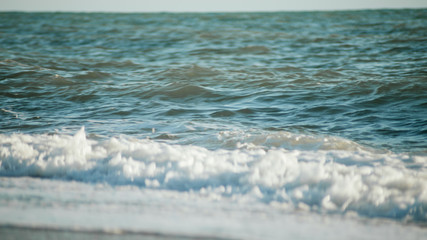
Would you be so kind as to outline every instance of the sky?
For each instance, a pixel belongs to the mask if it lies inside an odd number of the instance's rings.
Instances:
[[[0,11],[69,11],[100,12],[214,12],[247,11],[278,11],[311,10],[341,10],[391,8],[427,8],[427,0],[0,0]]]

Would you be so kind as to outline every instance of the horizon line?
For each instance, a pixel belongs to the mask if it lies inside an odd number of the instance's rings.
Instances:
[[[391,7],[385,8],[349,8],[327,9],[298,9],[276,10],[220,10],[206,11],[202,10],[198,11],[174,11],[169,10],[149,11],[118,11],[96,10],[17,10],[9,9],[5,10],[0,8],[0,12],[3,13],[11,12],[20,13],[264,13],[287,12],[323,12],[346,11],[357,11],[394,10],[420,10],[427,9],[427,7],[407,7],[403,8]]]

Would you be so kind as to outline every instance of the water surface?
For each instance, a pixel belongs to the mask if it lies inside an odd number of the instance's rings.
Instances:
[[[341,226],[337,217],[344,217],[347,225],[360,229],[351,236],[359,236],[367,229],[368,234],[400,238],[385,228],[360,224],[360,219],[391,221],[407,236],[418,232],[401,224],[425,225],[427,217],[427,97],[427,9],[318,12],[237,13],[145,13],[141,14],[91,13],[0,13],[0,165],[1,211],[16,217],[0,219],[2,225],[29,226],[68,229],[80,226],[79,215],[92,219],[88,210],[106,220],[96,219],[87,227],[89,232],[104,229],[168,234],[246,238],[280,238],[290,235],[261,223],[260,212],[264,212],[265,223],[292,222],[303,215],[310,222],[324,215],[332,222],[307,225],[327,231]],[[146,226],[124,225],[115,219],[132,219]],[[78,195],[55,195],[55,188],[68,189]],[[186,216],[194,227],[185,227],[175,221]],[[303,226],[295,234],[301,238],[311,238]],[[41,210],[48,216],[35,220],[29,215],[38,215]],[[199,222],[207,216],[213,216],[211,222]],[[240,234],[251,227],[252,235]],[[294,229],[292,224],[284,230]],[[147,213],[145,206],[152,206]]]

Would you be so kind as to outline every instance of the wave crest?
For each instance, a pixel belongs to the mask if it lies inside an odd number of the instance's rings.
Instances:
[[[172,145],[145,139],[141,140],[122,137],[98,141],[87,138],[83,128],[73,136],[65,135],[32,135],[22,134],[0,135],[0,176],[24,176],[65,179],[86,182],[105,182],[112,185],[136,185],[140,187],[178,191],[197,191],[227,198],[238,199],[250,198],[256,201],[288,209],[299,209],[318,212],[331,212],[338,213],[355,212],[361,215],[372,217],[383,217],[419,221],[427,221],[427,175],[424,170],[427,160],[425,156],[409,156],[404,154],[384,153],[377,153],[361,149],[345,150],[307,150],[295,149],[291,150],[280,147],[267,149],[257,148],[248,148],[229,150],[222,149],[214,150],[188,145]]]

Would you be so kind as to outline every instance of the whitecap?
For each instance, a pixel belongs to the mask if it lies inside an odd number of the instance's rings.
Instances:
[[[88,139],[83,128],[74,135],[38,135],[22,134],[0,135],[0,176],[26,176],[72,180],[91,183],[105,183],[115,186],[129,185],[144,188],[184,192],[198,192],[216,198],[229,198],[240,202],[246,199],[265,204],[287,206],[287,210],[311,211],[329,213],[341,213],[354,212],[364,216],[426,221],[427,193],[427,174],[424,170],[427,160],[426,156],[412,156],[387,152],[378,152],[356,147],[335,148],[333,144],[326,147],[306,149],[287,149],[279,146],[271,148],[242,148],[209,150],[205,148],[191,145],[174,145],[146,139],[135,139],[126,137],[112,138],[102,141]],[[294,141],[308,141],[310,146],[313,137],[301,135]],[[416,169],[407,167],[405,162],[416,162],[423,165]],[[288,138],[293,135],[283,134]]]

